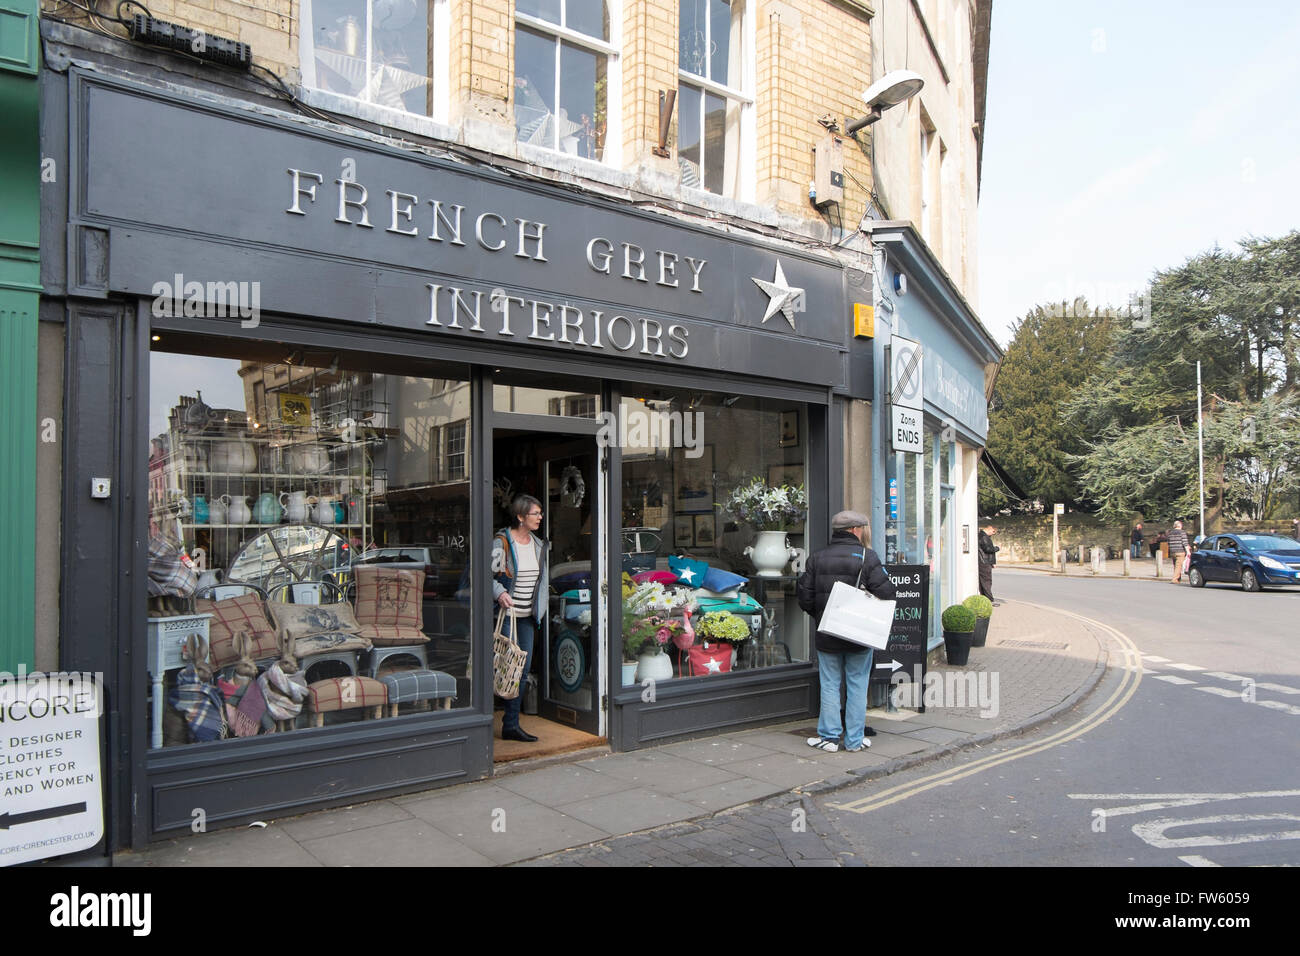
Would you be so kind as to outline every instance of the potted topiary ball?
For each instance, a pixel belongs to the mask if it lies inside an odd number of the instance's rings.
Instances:
[[[976,614],[976,625],[972,643],[972,647],[981,647],[985,646],[987,634],[993,606],[991,601],[983,595],[977,594],[969,597],[963,601],[963,605]]]
[[[976,624],[976,614],[964,605],[953,605],[943,611],[941,619],[944,634],[945,648],[948,663],[957,666],[963,666],[967,664]]]

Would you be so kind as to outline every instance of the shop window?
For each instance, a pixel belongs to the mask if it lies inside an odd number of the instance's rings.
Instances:
[[[610,7],[606,0],[520,0],[516,4],[514,83],[514,114],[518,141],[590,160],[605,161],[610,118],[618,112],[612,68],[616,63],[619,49],[613,40]]]
[[[387,357],[381,374],[363,357],[295,348],[290,363],[265,356],[266,346],[163,334],[150,361],[148,657],[151,744],[165,746],[292,731],[366,719],[400,718],[416,711],[470,706],[469,535],[470,498],[468,442],[470,395],[467,371],[441,380],[405,373]],[[183,639],[196,633],[207,638],[187,650]],[[193,652],[203,667],[188,667]]]
[[[810,621],[794,599],[797,576],[781,546],[806,548],[807,409],[801,405],[741,396],[666,390],[645,391],[623,401],[620,428],[623,462],[623,652],[625,684],[648,677],[714,679],[720,674],[810,660]],[[714,625],[725,640],[705,638]],[[688,610],[695,640],[686,630]]]
[[[748,129],[753,103],[750,67],[753,47],[746,0],[680,0],[679,12],[678,160],[684,185],[735,198],[746,198],[742,178],[752,162],[752,132]]]
[[[526,414],[592,418],[598,417],[600,412],[600,396],[592,392],[580,393],[541,388],[510,383],[528,380],[516,373],[507,373],[495,382],[493,387],[494,409],[501,412],[512,412]]]
[[[304,83],[311,88],[398,112],[444,121],[448,62],[446,0],[307,0],[302,4],[301,59]]]

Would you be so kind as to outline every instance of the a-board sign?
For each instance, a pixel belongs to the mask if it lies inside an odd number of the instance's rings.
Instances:
[[[101,686],[95,675],[74,673],[0,675],[0,867],[67,854],[91,848],[101,840],[104,832],[100,754]]]
[[[896,588],[895,618],[887,649],[874,651],[871,680],[875,681],[924,683],[928,638],[929,586],[930,569],[924,565],[886,565],[885,569]],[[923,713],[925,707],[922,700],[920,708]]]

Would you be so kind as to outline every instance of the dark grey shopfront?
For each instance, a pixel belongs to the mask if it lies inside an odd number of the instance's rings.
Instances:
[[[483,777],[492,772],[491,606],[470,601],[471,691],[455,709],[200,745],[151,748],[145,639],[150,422],[151,341],[215,343],[220,354],[332,354],[379,370],[389,364],[460,382],[468,402],[466,460],[469,542],[489,542],[493,532],[494,433],[524,421],[494,405],[495,385],[522,380],[574,383],[606,410],[620,412],[628,395],[713,393],[799,409],[809,506],[805,546],[818,547],[841,491],[841,395],[847,386],[848,324],[844,276],[837,264],[799,249],[737,238],[596,198],[288,119],[201,94],[185,98],[76,68],[43,74],[43,151],[68,172],[43,193],[43,318],[67,327],[60,667],[104,672],[110,698],[105,749],[114,848],[188,830],[199,807],[209,828],[280,813]],[[730,674],[663,682],[651,701],[619,680],[619,614],[610,610],[599,700],[610,745],[621,750],[732,726],[814,714],[816,668],[806,660]],[[600,453],[603,494],[594,526],[605,530],[603,581],[614,609],[621,575],[625,464],[617,445]],[[258,313],[211,315],[210,283],[257,283]],[[192,280],[205,290],[205,316],[159,307],[159,282],[184,288]],[[753,280],[776,281],[779,268],[791,293],[787,311],[768,310],[770,296]],[[490,594],[490,568],[473,548],[468,582],[475,595]],[[109,500],[89,498],[90,478],[107,475],[114,483]]]

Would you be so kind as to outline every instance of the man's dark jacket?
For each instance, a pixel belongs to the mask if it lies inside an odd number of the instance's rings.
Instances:
[[[999,546],[995,545],[991,537],[981,528],[978,538],[978,564],[983,565],[992,566],[996,565],[996,553],[1000,550]]]
[[[819,623],[835,582],[842,581],[852,586],[857,582],[861,571],[862,588],[882,600],[892,600],[895,596],[895,588],[875,551],[864,547],[849,530],[834,531],[828,546],[810,557],[797,585],[797,599],[800,607]],[[863,646],[818,633],[815,640],[817,650],[824,653],[859,652],[866,650]]]

